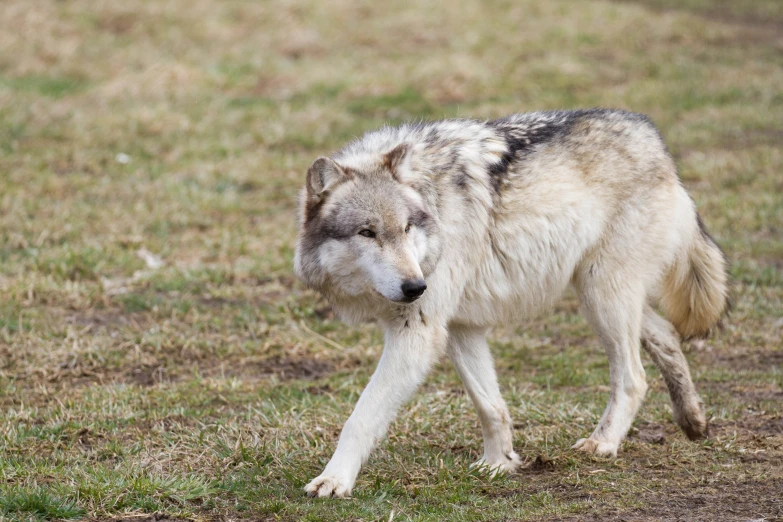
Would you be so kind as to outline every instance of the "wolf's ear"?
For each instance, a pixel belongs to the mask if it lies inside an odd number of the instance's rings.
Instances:
[[[383,166],[391,172],[393,177],[398,181],[402,182],[402,177],[399,168],[405,159],[409,149],[408,145],[403,143],[397,146],[393,149],[385,154],[382,161]]]
[[[308,170],[306,184],[308,196],[318,196],[326,189],[333,184],[350,177],[348,173],[330,158],[324,157],[318,157]]]

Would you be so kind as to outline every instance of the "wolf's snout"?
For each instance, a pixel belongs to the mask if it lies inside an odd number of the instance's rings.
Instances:
[[[422,279],[409,279],[402,282],[401,289],[403,294],[407,299],[414,300],[418,298],[423,294],[427,287],[426,282]]]

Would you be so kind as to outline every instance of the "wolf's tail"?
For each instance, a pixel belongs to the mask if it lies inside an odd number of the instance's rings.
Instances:
[[[660,303],[666,316],[673,324],[684,339],[706,336],[719,321],[728,308],[728,286],[727,263],[724,254],[706,230],[697,213],[691,239],[685,245],[664,277]]]

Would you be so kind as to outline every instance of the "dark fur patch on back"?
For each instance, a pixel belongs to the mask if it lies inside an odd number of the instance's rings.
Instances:
[[[506,141],[507,149],[498,163],[491,165],[488,172],[493,187],[496,193],[500,193],[503,183],[507,176],[510,166],[522,156],[530,151],[539,144],[545,143],[566,132],[573,123],[577,115],[577,111],[572,112],[562,112],[547,114],[553,119],[545,121],[529,120],[516,120],[511,117],[503,118],[488,122]]]
[[[603,109],[599,108],[567,111],[548,111],[513,115],[487,122],[489,126],[494,128],[506,141],[507,149],[499,162],[491,165],[488,172],[493,188],[499,194],[511,166],[526,154],[534,150],[537,146],[551,141],[567,134],[576,123],[585,119],[607,119],[620,116],[624,119],[637,120],[649,123],[647,117],[643,115],[614,109]]]

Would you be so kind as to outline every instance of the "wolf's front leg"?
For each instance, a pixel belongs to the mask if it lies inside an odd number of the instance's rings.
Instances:
[[[451,326],[449,331],[448,354],[467,389],[479,414],[484,438],[484,456],[476,465],[489,467],[493,475],[502,472],[514,472],[522,461],[512,448],[512,425],[508,409],[500,393],[493,361],[486,339],[486,329]]]
[[[446,329],[428,318],[427,323],[417,317],[416,321],[410,318],[407,322],[388,326],[386,333],[384,350],[379,364],[368,385],[362,394],[352,414],[343,427],[335,453],[320,476],[311,481],[304,489],[310,497],[345,497],[350,495],[360,468],[369,455],[375,443],[385,435],[388,425],[394,418],[400,406],[413,394],[424,379],[432,365],[445,348]]]

